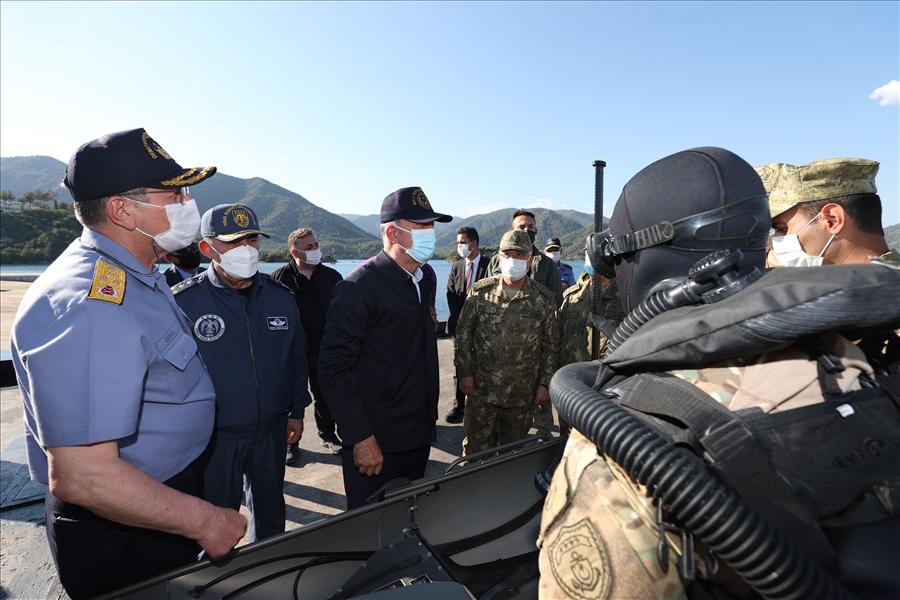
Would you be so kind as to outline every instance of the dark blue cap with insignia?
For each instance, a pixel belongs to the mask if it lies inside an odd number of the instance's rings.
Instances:
[[[437,213],[433,210],[427,198],[420,187],[408,187],[399,189],[386,197],[383,201],[380,216],[381,223],[388,223],[400,219],[416,223],[429,223],[434,221],[447,222],[452,221],[453,216]]]
[[[88,201],[104,198],[142,187],[172,189],[198,184],[216,173],[216,166],[206,167],[183,168],[142,128],[108,134],[84,144],[75,151],[69,160],[63,182],[75,201]]]
[[[545,243],[544,250],[548,250],[552,248],[560,249],[561,247],[560,238],[549,238]]]
[[[229,242],[250,235],[261,235],[267,238],[271,237],[259,230],[259,222],[255,213],[250,207],[240,204],[221,204],[205,212],[202,217],[201,224],[201,237],[213,237],[225,242]]]

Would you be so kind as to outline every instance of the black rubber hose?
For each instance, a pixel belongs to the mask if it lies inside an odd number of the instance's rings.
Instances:
[[[569,365],[561,368],[551,380],[550,393],[553,403],[565,420],[591,440],[603,453],[649,490],[679,521],[711,548],[761,595],[772,600],[804,600],[810,598],[854,598],[852,594],[805,554],[797,550],[782,534],[752,511],[740,497],[701,465],[688,459],[657,432],[603,394],[592,389],[601,365],[597,361]]]

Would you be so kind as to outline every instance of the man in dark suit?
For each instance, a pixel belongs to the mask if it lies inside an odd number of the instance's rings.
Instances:
[[[439,378],[435,321],[430,304],[433,282],[422,274],[421,266],[432,257],[434,249],[434,221],[449,222],[452,217],[434,211],[420,187],[401,188],[385,198],[381,208],[381,226],[383,249],[372,261],[358,268],[335,286],[319,355],[320,384],[343,441],[342,459],[343,475],[348,510],[362,506],[367,498],[392,479],[404,477],[411,480],[423,477],[436,431]]]
[[[199,250],[197,242],[193,242],[188,246],[178,251],[167,253],[163,255],[164,260],[172,265],[163,274],[165,277],[167,285],[174,286],[182,281],[191,277],[197,273],[206,270],[199,267],[202,256]]]
[[[479,237],[477,231],[471,227],[461,227],[457,234],[458,253],[463,259],[455,261],[451,268],[447,286],[447,299],[450,315],[447,323],[450,336],[455,338],[456,326],[466,298],[472,285],[485,276],[489,262],[479,251]],[[454,375],[454,387],[456,394],[453,408],[444,418],[449,423],[459,423],[463,421],[465,406],[465,395],[458,388],[456,375]]]

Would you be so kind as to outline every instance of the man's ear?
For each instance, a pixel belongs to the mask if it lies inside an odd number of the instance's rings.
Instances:
[[[217,256],[209,243],[205,240],[200,240],[198,244],[198,248],[201,253],[207,258],[211,260],[217,260]]]
[[[129,231],[133,231],[138,227],[134,216],[136,209],[135,205],[126,198],[121,196],[114,196],[109,198],[106,204],[106,214],[110,222]]]
[[[829,203],[824,206],[821,212],[822,217],[829,234],[838,235],[848,226],[848,218],[844,207],[836,203]]]
[[[163,258],[167,263],[176,264],[174,260],[172,258],[170,254],[165,254],[164,253]]]
[[[527,260],[527,268],[530,270],[533,264],[534,260],[534,256],[532,254]]]

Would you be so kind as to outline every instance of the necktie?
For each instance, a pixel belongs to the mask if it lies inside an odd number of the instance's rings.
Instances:
[[[470,260],[467,265],[466,270],[466,293],[468,294],[471,288],[472,284],[473,264]]]

